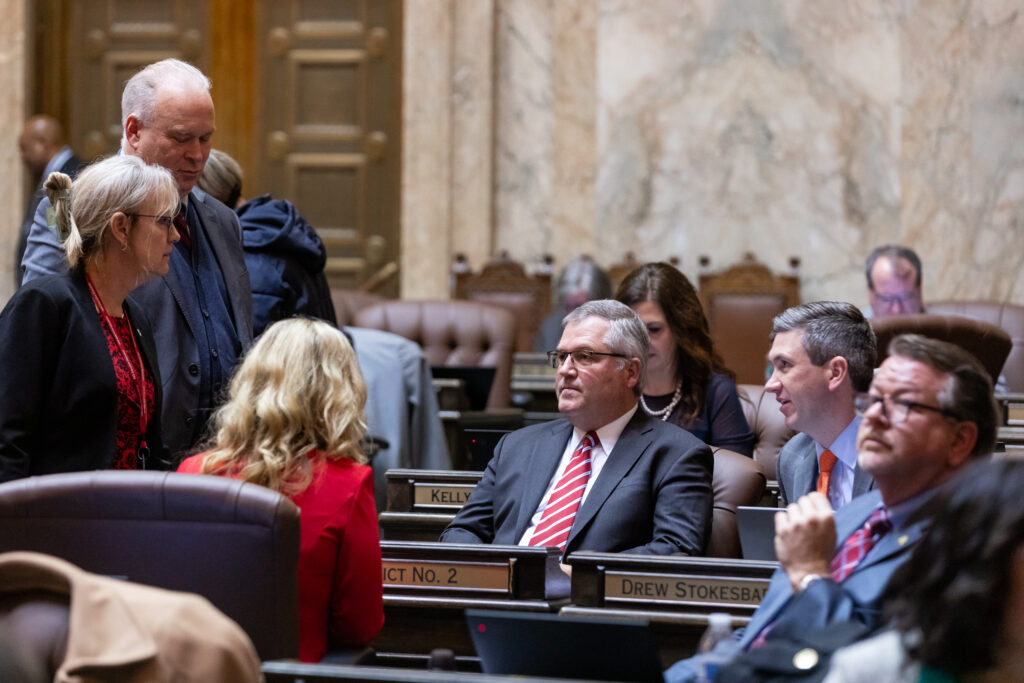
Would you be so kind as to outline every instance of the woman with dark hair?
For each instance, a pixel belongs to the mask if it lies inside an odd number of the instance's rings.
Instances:
[[[630,273],[618,288],[615,298],[633,309],[645,324],[650,336],[650,353],[643,393],[640,402],[641,408],[651,416],[677,424],[709,444],[752,456],[754,437],[744,415],[732,373],[724,365],[711,340],[708,323],[694,287],[682,273],[668,263],[648,263]]]
[[[1024,461],[1008,458],[974,463],[937,494],[922,513],[933,517],[932,526],[904,565],[892,577],[883,599],[894,629],[835,653],[826,683],[927,682],[983,682],[1024,681],[1024,508],[1020,500],[1024,485]]]
[[[222,475],[265,486],[291,498],[301,510],[301,536],[299,560],[299,660],[306,662],[320,661],[330,649],[365,645],[376,636],[383,623],[382,566],[372,474],[360,447],[365,432],[364,411],[367,393],[354,351],[343,333],[325,322],[306,318],[293,318],[272,324],[253,345],[231,381],[229,399],[214,416],[215,437],[208,452],[185,459],[178,472]]]

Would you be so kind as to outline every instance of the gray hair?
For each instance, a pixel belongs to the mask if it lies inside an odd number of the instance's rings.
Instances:
[[[102,253],[103,241],[112,217],[118,212],[130,215],[136,213],[149,200],[156,200],[155,215],[173,215],[177,212],[180,201],[176,183],[170,171],[161,167],[145,163],[141,158],[127,155],[117,155],[93,164],[84,169],[73,182],[67,175],[57,172],[51,173],[43,186],[54,208],[59,235],[64,242],[65,254],[69,267],[75,267],[81,260],[96,258]]]
[[[588,300],[605,299],[610,298],[612,294],[612,289],[609,277],[605,271],[587,255],[582,255],[574,258],[563,268],[559,275],[557,285],[557,293],[560,303],[565,301],[570,295],[582,291],[586,292]]]
[[[941,407],[961,420],[974,423],[978,430],[977,439],[971,454],[975,457],[992,453],[996,441],[998,411],[989,374],[974,356],[955,344],[914,334],[904,334],[896,337],[889,343],[888,356],[899,356],[920,362],[948,376],[947,386],[937,397]]]
[[[631,358],[637,358],[640,362],[640,372],[637,384],[634,388],[634,393],[639,397],[645,384],[650,342],[646,327],[635,312],[629,307],[615,300],[602,299],[586,302],[563,318],[563,326],[580,322],[586,318],[597,317],[607,321],[610,326],[602,341],[615,353],[623,354],[627,358],[619,360],[619,369],[624,368]]]
[[[175,87],[185,90],[209,92],[212,83],[199,69],[181,60],[168,58],[145,67],[128,80],[123,91],[121,103],[122,113],[122,150],[127,148],[127,140],[123,131],[129,117],[134,115],[144,127],[151,124],[155,114],[154,110],[157,89],[168,87]]]
[[[242,189],[243,171],[238,162],[225,152],[217,149],[211,149],[210,154],[203,171],[198,181],[200,189],[222,202],[233,210],[241,195]]]
[[[820,366],[837,356],[843,357],[847,362],[854,390],[858,392],[867,391],[872,380],[877,352],[877,342],[873,329],[858,308],[846,302],[818,301],[791,307],[774,318],[772,331],[769,338],[773,340],[778,333],[802,330],[802,346],[815,366]]]

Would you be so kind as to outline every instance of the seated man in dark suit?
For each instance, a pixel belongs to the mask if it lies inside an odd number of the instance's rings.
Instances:
[[[709,534],[712,500],[711,481],[713,462],[708,446],[677,426],[653,419],[637,409],[649,352],[649,341],[644,325],[630,308],[616,301],[600,300],[584,304],[565,317],[565,328],[556,351],[549,354],[557,372],[556,391],[561,419],[511,432],[500,441],[482,479],[442,536],[441,541],[556,546],[567,554],[574,550],[660,554],[702,555]]]
[[[995,441],[997,412],[989,376],[977,360],[955,345],[915,335],[895,337],[868,393],[857,396],[857,408],[863,418],[858,434],[859,465],[873,477],[878,489],[865,494],[834,514],[825,496],[814,491],[777,514],[775,545],[781,566],[747,628],[716,647],[713,655],[732,657],[776,638],[798,639],[829,624],[853,620],[875,629],[881,620],[877,603],[892,574],[905,563],[930,522],[917,514],[938,488],[975,458],[989,456]],[[696,680],[705,659],[703,654],[678,662],[666,672],[666,682],[678,683]]]
[[[766,391],[775,394],[787,426],[800,432],[789,440],[780,452],[777,464],[777,476],[782,504],[786,505],[813,491],[824,493],[835,510],[874,486],[870,477],[857,465],[856,435],[861,422],[854,408],[854,393],[866,391],[871,382],[876,356],[876,339],[871,327],[857,308],[850,304],[838,302],[814,302],[789,308],[774,319],[769,357],[773,372],[765,386]]]

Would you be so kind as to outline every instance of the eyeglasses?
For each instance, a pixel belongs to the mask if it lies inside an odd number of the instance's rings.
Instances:
[[[547,356],[552,368],[556,369],[560,368],[568,357],[571,357],[575,366],[582,367],[592,365],[600,360],[599,356],[627,358],[626,355],[618,353],[600,352],[588,349],[578,349],[573,351],[553,350],[547,352]]]
[[[876,292],[873,295],[878,301],[886,305],[893,305],[899,303],[905,306],[912,303],[916,303],[920,301],[920,292],[913,290],[909,292],[901,294],[880,294]]]
[[[864,415],[875,405],[881,405],[881,414],[893,423],[901,423],[907,420],[912,409],[935,412],[955,420],[962,419],[953,412],[943,408],[924,404],[904,399],[874,395],[867,393],[857,393],[854,398],[854,404],[857,414]]]
[[[167,231],[168,233],[173,226],[174,228],[174,216],[162,216],[146,214],[135,213],[127,215],[135,217],[146,217],[154,219],[157,225]]]

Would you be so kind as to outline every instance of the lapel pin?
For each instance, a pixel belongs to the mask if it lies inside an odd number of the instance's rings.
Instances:
[[[908,541],[908,537],[907,535],[903,535],[899,537],[898,542],[900,546],[901,546],[905,545]]]

